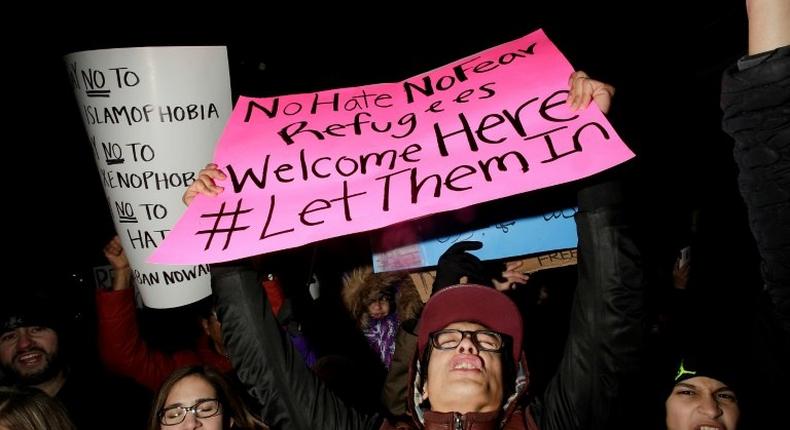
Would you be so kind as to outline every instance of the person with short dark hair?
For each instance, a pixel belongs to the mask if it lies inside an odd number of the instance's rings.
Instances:
[[[86,364],[92,362],[91,357],[77,356],[87,351],[74,351],[76,345],[61,303],[46,295],[25,291],[14,294],[5,295],[0,301],[0,365],[4,378],[0,385],[12,385],[36,388],[60,401],[65,407],[71,420],[81,429],[104,428],[114,416],[114,402],[122,402],[131,417],[112,425],[118,429],[137,428],[145,421],[141,419],[148,398],[142,389],[126,380],[111,378]],[[112,396],[102,395],[109,392],[116,393]]]
[[[54,397],[66,383],[67,369],[61,350],[59,331],[61,332],[63,323],[58,316],[59,312],[49,302],[43,301],[32,304],[30,300],[16,301],[12,299],[8,305],[9,309],[5,309],[0,324],[0,361],[6,380],[13,384],[35,387]]]

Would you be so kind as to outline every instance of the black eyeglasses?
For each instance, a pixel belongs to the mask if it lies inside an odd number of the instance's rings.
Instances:
[[[196,418],[209,418],[218,415],[221,411],[221,406],[218,399],[203,399],[193,405],[188,407],[180,406],[173,406],[163,409],[159,414],[161,424],[165,426],[170,426],[179,424],[183,422],[188,412],[193,413]]]
[[[501,351],[505,343],[502,334],[488,330],[482,330],[470,331],[454,329],[445,329],[434,332],[430,335],[431,343],[434,348],[442,350],[446,350],[455,349],[468,334],[472,342],[478,350],[482,351],[497,352]]]

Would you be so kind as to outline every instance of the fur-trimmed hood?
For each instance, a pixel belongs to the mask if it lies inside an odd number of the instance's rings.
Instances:
[[[344,275],[342,297],[345,307],[362,328],[367,326],[367,304],[382,295],[393,297],[394,307],[398,314],[399,321],[403,321],[417,317],[421,311],[423,305],[418,292],[408,273],[404,272],[392,272],[374,273],[371,266],[362,266]]]

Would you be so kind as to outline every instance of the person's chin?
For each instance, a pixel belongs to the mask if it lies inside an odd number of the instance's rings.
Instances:
[[[470,394],[473,393],[485,391],[486,379],[481,370],[469,370],[461,371],[455,370],[457,371],[451,371],[451,374],[447,380],[448,383],[458,387],[458,390],[463,391]]]
[[[467,403],[478,403],[474,400],[476,399],[480,400],[489,398],[490,394],[482,382],[468,379],[464,380],[448,381],[445,387],[453,398],[462,399]]]
[[[23,378],[34,378],[45,372],[49,363],[43,362],[33,366],[28,365],[22,366],[15,366],[14,369],[17,375]]]

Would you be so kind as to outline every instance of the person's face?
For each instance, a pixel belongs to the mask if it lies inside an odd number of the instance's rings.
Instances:
[[[452,350],[433,349],[429,360],[427,380],[423,388],[423,397],[430,401],[431,409],[438,412],[488,412],[497,410],[502,406],[503,392],[503,377],[501,352],[479,351],[469,336],[465,336],[458,346]],[[471,331],[488,329],[484,326],[469,322],[456,322],[444,328]]]
[[[175,406],[192,407],[202,400],[217,398],[217,394],[212,385],[203,378],[197,375],[189,375],[178,381],[171,389],[165,401],[163,410]],[[191,412],[187,412],[183,420],[180,424],[167,426],[160,424],[160,430],[183,430],[187,429],[222,430],[223,426],[222,415],[221,409],[219,414],[206,418],[197,418],[195,414]]]
[[[368,312],[369,316],[373,319],[380,319],[386,317],[390,312],[390,305],[389,300],[385,297],[381,297],[374,301],[368,305]]]
[[[27,326],[8,331],[0,335],[0,362],[5,372],[14,377],[23,384],[34,385],[40,383],[54,376],[53,372],[59,371],[56,364],[58,355],[58,340],[57,333],[49,328],[37,326]]]
[[[725,430],[735,430],[739,416],[739,407],[734,392],[721,382],[711,378],[700,376],[685,380],[677,384],[666,401],[666,423],[668,430],[706,430],[710,429]]]

